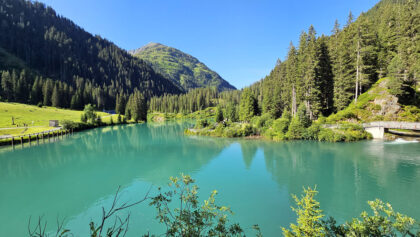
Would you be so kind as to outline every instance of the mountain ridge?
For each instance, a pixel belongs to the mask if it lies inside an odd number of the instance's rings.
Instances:
[[[183,92],[178,86],[160,74],[155,72],[149,64],[133,56],[110,41],[97,35],[93,35],[77,25],[71,20],[56,13],[54,9],[40,2],[21,0],[0,0],[0,45],[2,57],[0,69],[8,71],[12,74],[12,69],[19,73],[19,64],[26,65],[32,75],[23,78],[20,92],[15,91],[16,87],[11,92],[8,87],[0,96],[10,101],[15,101],[23,103],[40,103],[39,99],[33,100],[28,96],[35,83],[35,77],[40,76],[51,81],[44,93],[47,98],[52,94],[52,90],[57,87],[59,101],[66,101],[58,107],[69,107],[72,103],[75,109],[82,109],[84,104],[94,104],[101,109],[114,109],[117,94],[128,96],[136,91],[143,93],[146,97],[159,96],[165,94],[178,94]],[[16,58],[11,61],[20,63],[9,65],[8,58]],[[43,104],[50,105],[50,100],[46,99]],[[24,94],[19,99],[16,94]],[[6,78],[13,83],[13,74],[12,79]],[[47,80],[42,80],[43,85]]]
[[[225,80],[217,73],[209,68],[203,63],[195,57],[180,50],[160,43],[151,42],[137,49],[127,51],[131,54],[149,63],[153,69],[172,81],[186,91],[196,88],[211,87],[215,87],[220,91],[237,89]]]

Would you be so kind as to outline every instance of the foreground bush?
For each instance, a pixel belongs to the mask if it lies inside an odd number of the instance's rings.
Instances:
[[[360,218],[355,218],[342,224],[337,224],[336,220],[332,217],[325,218],[320,207],[320,203],[315,200],[316,190],[310,188],[304,189],[304,194],[299,198],[293,194],[296,206],[291,208],[297,214],[297,224],[290,224],[290,229],[282,228],[284,236],[288,237],[311,236],[377,236],[385,237],[404,236],[420,236],[419,226],[413,218],[394,211],[392,207],[389,203],[384,203],[380,200],[370,201],[368,203],[372,211],[370,215],[365,211],[360,214]]]
[[[89,225],[90,237],[99,237],[103,236],[112,237],[125,236],[128,227],[130,214],[125,218],[121,218],[116,214],[122,210],[138,205],[146,201],[150,201],[149,205],[155,207],[157,212],[156,219],[167,228],[165,233],[158,236],[180,236],[184,237],[217,236],[245,236],[244,229],[237,223],[230,223],[229,218],[232,213],[229,207],[216,204],[217,191],[213,191],[207,200],[200,204],[197,187],[194,180],[189,175],[181,175],[181,177],[171,177],[168,187],[164,189],[158,187],[158,195],[149,197],[150,189],[142,199],[133,203],[124,203],[118,206],[119,194],[119,188],[108,211],[103,207],[103,213],[99,222],[92,221]],[[282,228],[285,237],[321,236],[352,236],[356,237],[371,236],[391,237],[400,236],[420,236],[419,226],[413,218],[394,211],[391,205],[378,200],[367,202],[372,210],[372,215],[362,211],[360,218],[356,218],[339,225],[333,217],[324,217],[319,202],[314,199],[317,193],[316,189],[304,188],[304,193],[300,198],[292,194],[296,206],[291,208],[297,215],[296,224],[290,224],[290,229]],[[57,231],[53,234],[46,233],[47,225],[40,217],[34,228],[30,221],[28,226],[29,236],[34,237],[42,237],[51,236],[62,237],[77,236],[69,230],[64,228],[64,223],[57,220]],[[262,236],[258,224],[248,228],[255,232],[258,237]],[[147,232],[144,236],[155,236]],[[115,217],[115,221],[110,220]]]

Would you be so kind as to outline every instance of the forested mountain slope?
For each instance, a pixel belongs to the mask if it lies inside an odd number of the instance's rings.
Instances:
[[[130,53],[150,63],[154,70],[171,79],[175,83],[181,87],[186,91],[196,88],[212,87],[216,87],[219,91],[236,89],[231,85],[218,74],[210,69],[196,58],[177,49],[157,43],[149,43],[149,44],[138,49],[130,51]]]
[[[381,78],[387,77],[387,87],[391,96],[386,98],[398,99],[397,104],[402,108],[412,105],[414,109],[419,106],[420,90],[420,5],[418,0],[383,0],[366,13],[362,13],[357,19],[350,13],[347,21],[342,27],[337,21],[330,36],[317,36],[315,28],[311,26],[307,32],[303,32],[297,45],[290,44],[288,54],[284,61],[279,60],[274,68],[268,76],[245,89],[251,91],[251,99],[256,101],[257,107],[254,114],[267,114],[274,118],[278,118],[286,111],[296,116],[300,105],[305,105],[310,118],[314,120],[321,116],[328,116],[343,110],[347,108],[351,102],[356,102],[361,94],[367,91]],[[192,111],[209,106],[220,105],[226,109],[234,104],[238,112],[240,93],[226,92],[223,96],[232,100],[227,101],[211,93],[199,93],[195,91],[182,96],[168,96],[152,99],[151,109],[163,112]],[[197,98],[196,102],[191,103],[187,98]],[[215,101],[212,103],[200,103],[203,101]],[[383,116],[384,120],[390,116]],[[374,118],[370,115],[369,120]]]
[[[405,105],[399,102],[399,99],[395,94],[391,78],[382,78],[372,85],[370,89],[359,96],[357,102],[353,101],[349,106],[335,114],[332,115],[327,118],[327,123],[332,124],[343,121],[352,121],[356,122],[360,121],[364,122],[379,121],[402,121],[415,122],[420,121],[420,110],[417,106],[409,105]]]
[[[418,105],[418,86],[420,79],[420,10],[419,1],[409,0],[400,1],[383,0],[366,13],[362,13],[356,21],[351,13],[343,28],[337,21],[332,31],[332,36],[317,36],[315,29],[312,25],[308,31],[301,34],[299,44],[296,46],[291,43],[287,57],[283,62],[279,61],[273,70],[266,78],[250,87],[259,103],[263,113],[269,113],[276,117],[280,116],[283,111],[289,111],[295,115],[300,104],[305,104],[311,118],[315,119],[321,115],[326,116],[344,109],[353,101],[357,101],[358,97],[372,86],[379,78],[388,77],[392,86],[392,93],[399,98],[399,103]]]
[[[114,109],[117,95],[127,97],[135,91],[139,91],[147,97],[169,93],[178,93],[182,92],[176,85],[156,72],[144,61],[134,57],[114,44],[98,36],[93,36],[69,20],[59,15],[51,8],[41,3],[22,0],[0,0],[0,44],[1,52],[0,69],[8,71],[3,77],[0,89],[1,100],[50,105],[54,102],[51,98],[55,90],[57,102],[56,106],[63,107],[82,108],[84,104],[91,103],[96,104],[98,108]],[[25,65],[26,70],[21,72],[14,62]],[[4,59],[5,55],[10,55],[14,57]],[[11,66],[6,63],[11,61],[15,64]]]

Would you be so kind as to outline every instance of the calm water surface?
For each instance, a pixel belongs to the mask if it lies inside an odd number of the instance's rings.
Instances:
[[[256,224],[260,225],[265,236],[280,236],[282,226],[287,226],[296,218],[290,207],[293,203],[291,194],[300,194],[303,186],[317,186],[319,193],[317,197],[325,214],[334,216],[343,221],[358,215],[368,207],[366,201],[378,198],[391,203],[396,210],[420,220],[420,144],[373,141],[340,144],[311,142],[287,142],[281,143],[262,141],[183,136],[184,124],[144,124],[101,128],[83,132],[57,142],[28,146],[22,149],[0,148],[0,236],[27,236],[28,217],[36,218],[41,215],[48,223],[48,229],[53,231],[57,217],[65,218],[66,226],[79,236],[87,236],[89,232],[88,223],[100,214],[101,208],[109,206],[117,188],[121,186],[121,201],[134,201],[142,198],[149,187],[165,186],[169,177],[183,173],[193,175],[200,187],[200,197],[204,199],[215,189],[219,191],[218,202],[231,207],[235,214],[232,219],[246,228]],[[163,233],[163,227],[154,220],[156,212],[145,203],[130,210],[131,216],[129,236],[140,236],[147,231],[158,234]]]

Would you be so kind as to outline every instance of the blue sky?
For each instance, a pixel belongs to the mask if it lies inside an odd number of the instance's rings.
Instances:
[[[55,9],[57,13],[70,19],[90,33],[100,35],[125,49],[133,49],[138,48],[150,42],[157,42],[179,49],[196,57],[236,87],[241,88],[251,84],[267,75],[275,65],[277,58],[284,59],[291,40],[297,46],[300,33],[312,24],[319,35],[324,34],[329,35],[333,27],[335,19],[338,19],[341,25],[345,23],[350,10],[356,16],[374,6],[379,0],[326,0],[321,1],[308,0],[292,1],[268,0],[170,0],[40,0]]]

